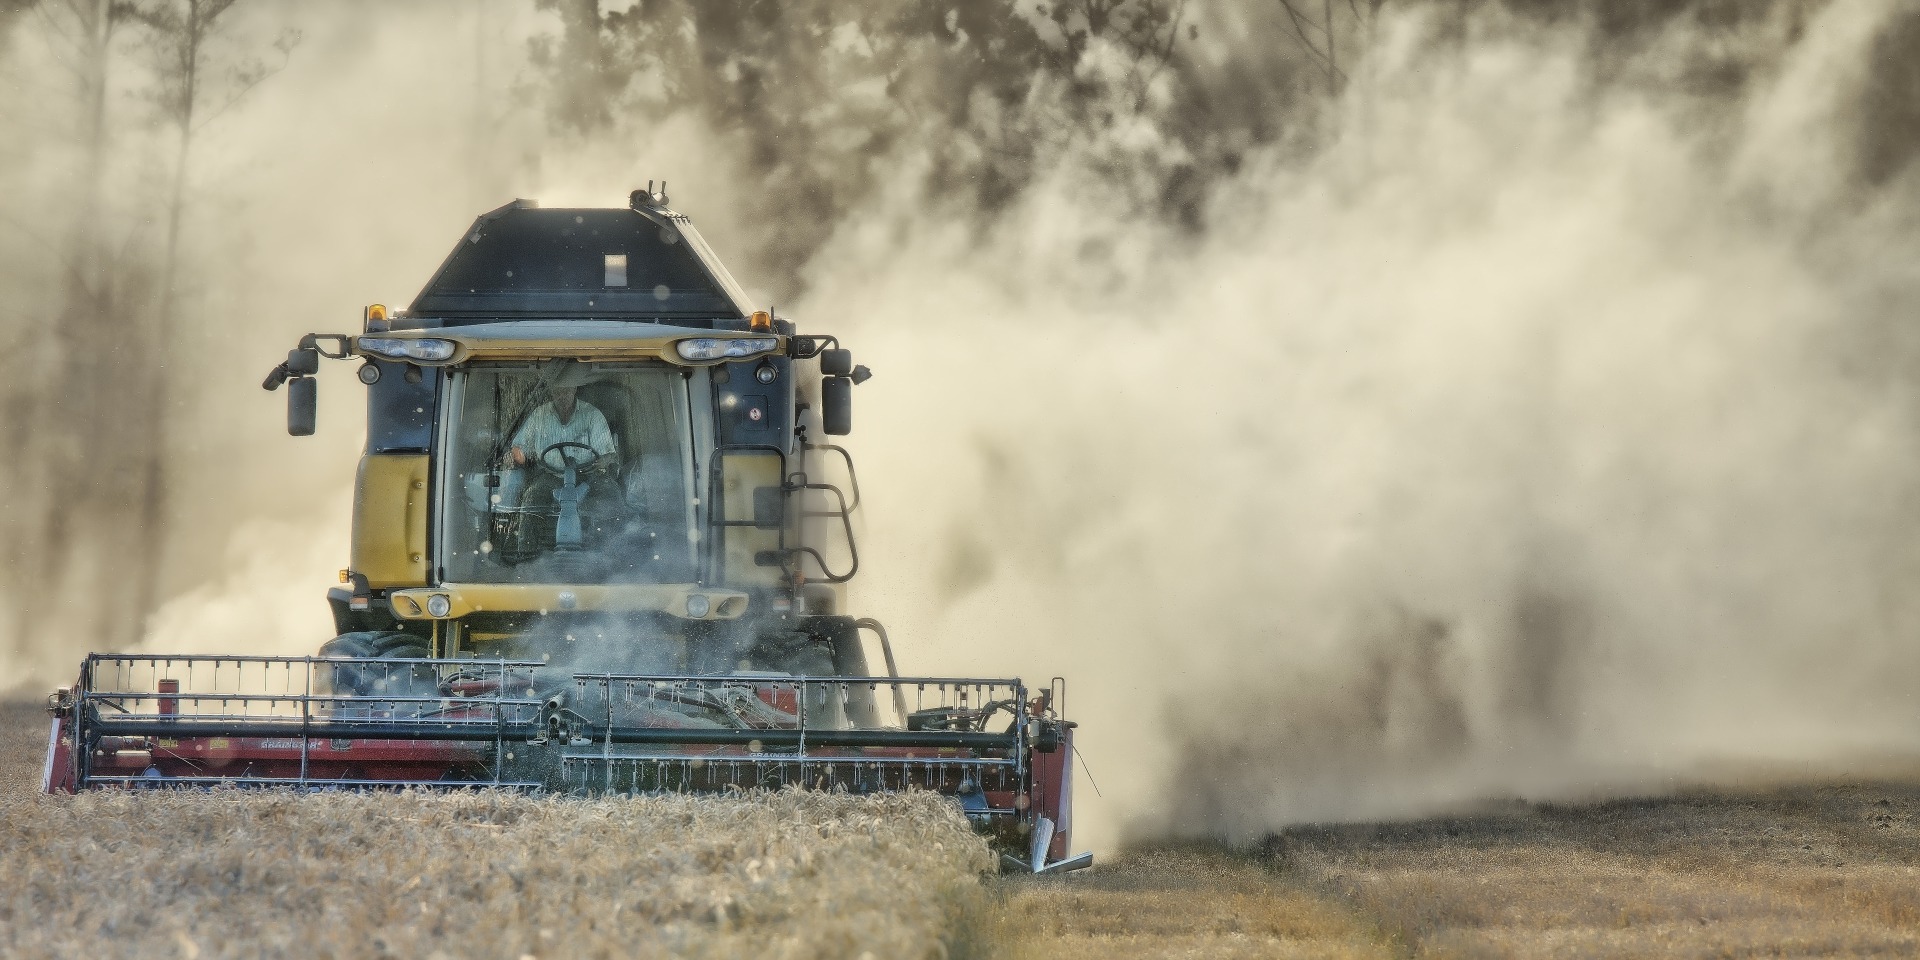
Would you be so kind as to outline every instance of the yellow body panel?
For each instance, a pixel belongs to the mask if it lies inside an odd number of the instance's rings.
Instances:
[[[396,591],[390,595],[395,614],[404,619],[434,619],[427,613],[429,597],[445,594],[450,604],[445,619],[456,619],[475,612],[558,612],[581,611],[612,612],[661,612],[685,619],[735,620],[747,611],[749,597],[740,591],[679,584],[560,585],[544,584],[445,584],[435,587]],[[697,593],[710,599],[709,613],[697,618],[687,616],[687,598]]]
[[[356,485],[351,552],[351,570],[366,577],[369,588],[416,586],[427,583],[428,472],[430,459],[425,455],[408,454],[400,455],[369,455],[362,458]]]
[[[721,461],[723,515],[730,520],[745,520],[754,518],[754,489],[761,487],[781,485],[781,459],[771,454],[729,451]],[[721,527],[725,541],[723,578],[726,582],[771,587],[777,585],[783,576],[781,566],[757,566],[755,559],[757,552],[776,549],[779,545],[779,531],[745,526]]]

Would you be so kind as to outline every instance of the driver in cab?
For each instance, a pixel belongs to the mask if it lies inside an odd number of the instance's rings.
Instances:
[[[515,466],[523,466],[532,461],[539,461],[547,471],[558,475],[564,468],[563,460],[582,466],[586,459],[585,452],[577,447],[567,447],[545,454],[556,443],[575,443],[589,448],[597,455],[592,468],[596,471],[611,471],[617,467],[618,451],[605,416],[592,405],[577,400],[577,386],[557,385],[550,388],[550,400],[534,410],[514,434],[508,457]]]

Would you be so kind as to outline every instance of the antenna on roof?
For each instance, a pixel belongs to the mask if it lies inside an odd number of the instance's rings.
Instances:
[[[659,181],[659,191],[655,193],[653,180],[649,180],[645,190],[634,190],[630,196],[630,205],[635,209],[639,209],[644,206],[655,207],[665,206],[668,202],[666,188],[666,180]]]

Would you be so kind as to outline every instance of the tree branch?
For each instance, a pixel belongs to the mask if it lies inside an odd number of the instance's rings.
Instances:
[[[1166,43],[1157,53],[1157,62],[1154,67],[1141,81],[1141,90],[1140,97],[1143,101],[1147,91],[1158,76],[1171,61],[1180,28],[1189,0],[1178,0],[1169,19]]]
[[[1330,49],[1333,38],[1329,25],[1323,26],[1314,22],[1311,18],[1300,13],[1293,5],[1292,0],[1277,0],[1290,18],[1295,35],[1306,50],[1325,67],[1330,85],[1344,84],[1346,78],[1344,72],[1338,69],[1329,52],[1323,51],[1314,42],[1308,32],[1308,26],[1323,35]]]
[[[194,125],[193,130],[197,132],[205,127],[236,104],[261,83],[282,71],[289,65],[292,51],[301,42],[302,34],[297,30],[290,30],[282,35],[272,46],[281,52],[281,60],[277,65],[269,66],[257,60],[250,65],[236,68],[233,74],[235,87],[223,103],[209,111]]]

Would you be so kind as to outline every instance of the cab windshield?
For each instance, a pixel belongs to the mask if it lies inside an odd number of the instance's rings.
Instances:
[[[559,360],[542,363],[477,364],[450,380],[454,411],[446,437],[446,515],[441,526],[444,578],[450,582],[599,583],[688,583],[694,579],[692,549],[691,449],[686,378],[665,364],[604,364]]]

